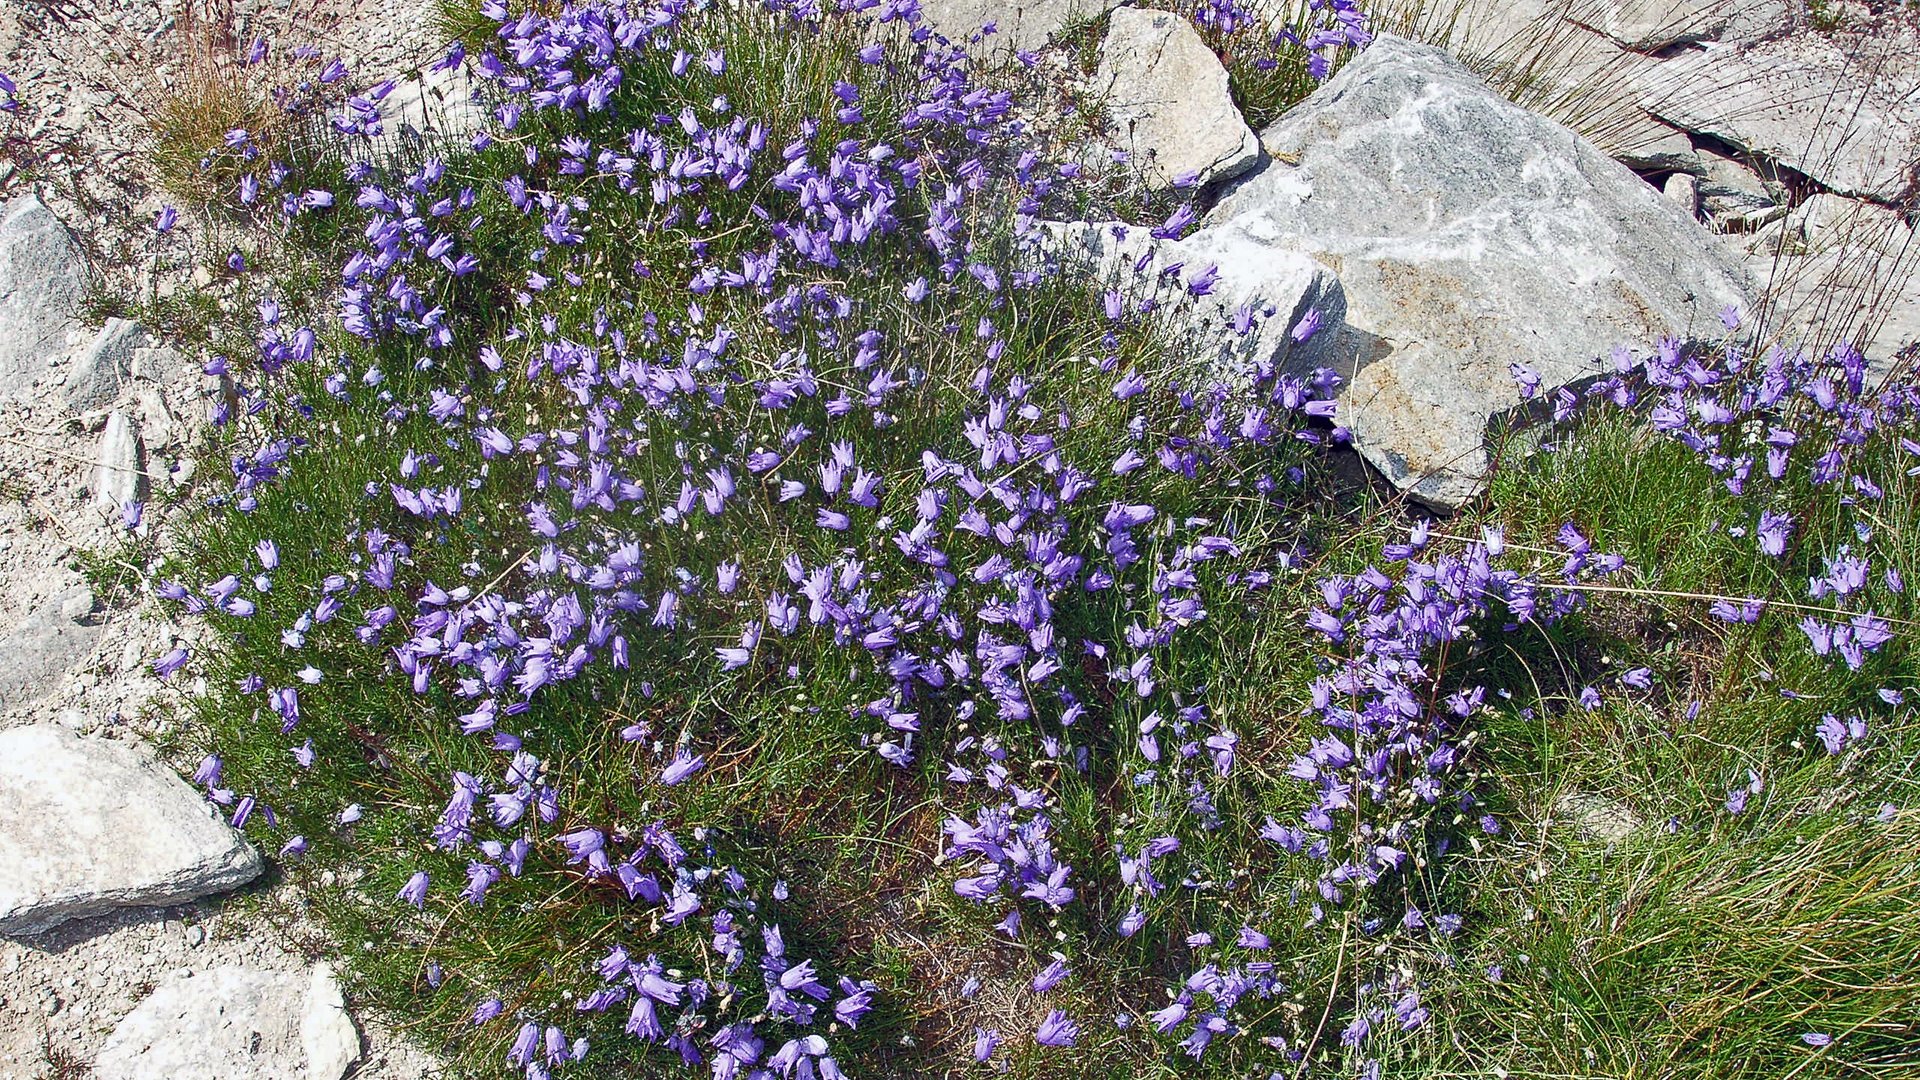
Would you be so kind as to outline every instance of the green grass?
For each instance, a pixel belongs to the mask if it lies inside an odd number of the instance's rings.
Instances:
[[[991,934],[992,916],[958,899],[936,857],[950,801],[941,751],[966,734],[1014,732],[928,705],[920,763],[897,770],[861,743],[873,724],[851,713],[886,683],[854,650],[790,638],[768,662],[721,674],[708,637],[635,634],[634,665],[543,688],[517,726],[560,784],[561,829],[593,821],[636,832],[659,820],[758,882],[789,881],[787,899],[755,893],[796,954],[882,988],[879,1010],[834,1043],[851,1075],[990,1075],[968,1056],[975,1025],[1001,1029],[1008,1077],[1236,1077],[1294,1070],[1255,1037],[1223,1038],[1199,1064],[1136,1024],[1117,1031],[1103,1017],[1152,1012],[1191,967],[1187,933],[1258,921],[1288,987],[1248,1016],[1255,1035],[1310,1047],[1313,1075],[1352,1075],[1373,1055],[1395,1076],[1913,1077],[1920,1003],[1918,723],[1881,707],[1867,742],[1830,760],[1811,736],[1820,713],[1867,708],[1880,686],[1920,690],[1906,633],[1856,672],[1808,655],[1792,614],[1728,628],[1681,594],[1791,597],[1867,513],[1890,564],[1920,582],[1920,496],[1883,439],[1872,445],[1889,497],[1866,509],[1796,488],[1779,497],[1811,515],[1785,561],[1765,560],[1727,525],[1750,527],[1757,508],[1631,417],[1593,416],[1554,436],[1551,454],[1511,439],[1485,502],[1435,531],[1468,538],[1489,523],[1550,570],[1556,530],[1569,519],[1630,566],[1585,612],[1551,629],[1488,634],[1436,665],[1448,685],[1482,678],[1514,691],[1476,719],[1474,767],[1503,828],[1437,861],[1407,886],[1468,916],[1455,939],[1366,933],[1362,906],[1310,927],[1290,895],[1317,874],[1240,829],[1196,829],[1180,789],[1126,783],[1140,702],[1098,699],[1083,733],[1094,767],[1050,775],[1059,843],[1083,890],[1080,901],[1015,944]],[[352,613],[310,629],[305,652],[289,651],[278,635],[319,597],[326,575],[364,564],[368,529],[408,543],[398,587],[515,588],[535,554],[522,515],[539,482],[521,458],[491,462],[418,411],[384,416],[366,389],[336,401],[320,367],[291,367],[270,385],[262,411],[213,434],[199,475],[228,476],[232,458],[280,435],[312,441],[244,514],[216,508],[190,519],[164,573],[197,583],[253,564],[258,541],[276,541],[282,564],[253,619],[221,619],[226,636],[201,658],[209,693],[182,702],[236,790],[270,793],[278,824],[249,827],[266,847],[302,834],[310,853],[283,866],[329,931],[357,1002],[450,1058],[455,1075],[496,1076],[510,1028],[468,1024],[474,1002],[496,993],[533,1016],[559,1015],[610,942],[643,943],[691,974],[714,960],[698,927],[665,930],[543,847],[480,908],[437,901],[418,919],[391,899],[416,868],[458,883],[468,856],[426,845],[453,771],[493,772],[499,756],[454,727],[467,706],[440,687],[419,695],[391,676],[389,648],[355,640]],[[1256,471],[1304,470],[1282,501],[1251,497],[1252,467],[1231,487],[1197,485],[1154,471],[1138,491],[1170,517],[1210,514],[1277,573],[1267,590],[1211,580],[1207,621],[1189,636],[1167,681],[1206,688],[1211,714],[1242,737],[1237,770],[1210,792],[1225,820],[1290,819],[1308,796],[1284,771],[1317,726],[1304,707],[1328,654],[1303,623],[1320,577],[1373,565],[1414,516],[1397,500],[1341,480],[1334,456],[1294,445]],[[1070,275],[996,301],[959,289],[934,313],[897,299],[931,261],[905,239],[841,273],[888,339],[909,343],[928,376],[890,434],[858,433],[860,461],[888,476],[885,509],[903,515],[919,447],[958,445],[965,382],[978,362],[964,329],[985,317],[1010,330],[999,370],[1036,375],[1036,404],[1080,419],[1060,444],[1071,457],[1109,456],[1133,408],[1113,401],[1110,377],[1038,379],[1102,351],[1101,283]],[[533,178],[594,203],[581,286],[515,313],[519,274],[543,243],[503,199],[497,182],[530,167],[518,144],[449,158],[451,182],[476,189],[482,269],[441,294],[461,358],[499,342],[512,375],[528,359],[504,339],[508,325],[542,313],[586,341],[602,308],[683,318],[682,262],[692,225],[661,226],[646,199],[616,199],[547,171]],[[850,32],[799,41],[752,14],[719,12],[688,49],[725,48],[733,108],[783,124],[829,107],[832,76],[860,70]],[[418,361],[412,342],[366,343],[329,330],[320,353],[384,373],[383,392],[404,403],[449,386],[527,431],[572,415],[548,387]],[[829,543],[775,513],[769,495],[745,484],[728,533],[626,523],[661,567],[737,552],[748,596],[781,580],[776,553]],[[232,287],[242,311],[269,286],[297,318],[326,310],[329,265],[353,234],[325,213],[252,254],[265,270]],[[1178,832],[1191,881],[1166,890],[1133,940],[1109,932],[1125,906],[1112,845]],[[685,102],[661,55],[628,70],[612,110],[560,125],[530,113],[521,139],[614,141],[624,114],[676,111]],[[637,476],[678,478],[674,441],[776,440],[783,419],[696,416],[631,449]],[[1417,983],[1434,1018],[1411,1033],[1385,1023],[1362,1055],[1335,1038],[1389,975]],[[407,452],[427,459],[418,485],[486,473],[455,519],[404,516],[383,493]],[[580,1078],[676,1074],[620,1036],[618,1011],[570,1027],[596,1044]],[[750,319],[750,303],[714,294],[707,317],[742,328],[732,352],[749,376],[772,371],[785,342]],[[1163,373],[1190,371],[1187,349],[1164,325],[1136,324],[1115,345],[1127,364]],[[295,736],[235,683],[253,673],[280,687],[311,659],[326,677],[302,690]],[[1088,1032],[1073,1051],[1036,1052],[1029,1034],[1048,1006],[1069,1007]],[[1059,613],[1063,633],[1112,640],[1121,634],[1117,607],[1092,598]],[[1563,808],[1599,801],[1640,824],[1616,843],[1583,834]],[[709,759],[699,781],[670,791],[656,783],[660,755],[685,739]],[[895,129],[907,100],[897,85],[866,82],[867,134]],[[1025,984],[1056,948],[1076,970],[1066,989],[1042,1000]],[[743,221],[762,192],[714,193],[717,222]],[[1729,817],[1722,800],[1753,769],[1767,780],[1744,814]],[[1235,90],[1255,113],[1300,90],[1246,81]],[[1640,664],[1655,669],[1654,691],[1619,695],[1606,680]],[[445,25],[479,45],[482,27],[452,5]],[[310,737],[325,767],[300,769],[288,750]],[[748,243],[716,225],[710,242],[724,258]],[[1915,618],[1906,594],[1886,594],[1882,615]],[[1599,710],[1571,701],[1589,683],[1609,689]],[[637,258],[658,269],[650,280],[619,271]],[[1801,1043],[1803,1030],[1834,1035],[1825,1051]],[[337,824],[346,803],[366,809],[357,825]]]
[[[1911,959],[1920,948],[1912,803],[1920,732],[1910,712],[1880,710],[1869,741],[1830,760],[1811,733],[1821,713],[1869,709],[1877,688],[1915,685],[1907,633],[1858,673],[1810,656],[1790,614],[1774,612],[1752,627],[1728,627],[1705,617],[1701,602],[1631,595],[1596,597],[1592,612],[1543,648],[1513,657],[1549,693],[1583,685],[1603,666],[1652,665],[1660,680],[1648,701],[1525,717],[1505,713],[1486,744],[1509,805],[1515,851],[1468,860],[1463,888],[1479,900],[1482,926],[1451,982],[1466,1013],[1451,1023],[1454,1045],[1427,1047],[1437,1074],[1478,1076],[1495,1065],[1517,1076],[1914,1076],[1920,986]],[[1736,498],[1672,443],[1651,440],[1633,423],[1612,417],[1582,424],[1557,452],[1510,464],[1496,479],[1488,513],[1505,522],[1517,542],[1546,543],[1559,520],[1579,520],[1600,547],[1627,555],[1638,589],[1795,598],[1804,575],[1853,528],[1837,513],[1776,567],[1724,526],[1751,523],[1751,501]],[[1905,574],[1915,565],[1913,495],[1904,485],[1873,510],[1881,551]],[[1570,792],[1597,799],[1639,825],[1617,844],[1592,836],[1562,799]],[[1753,769],[1766,787],[1737,818],[1718,804]],[[1914,617],[1905,596],[1881,593],[1879,611],[1893,619]],[[1829,1033],[1838,1041],[1819,1052],[1799,1041],[1801,1032]],[[1484,976],[1489,963],[1505,969],[1499,983]]]

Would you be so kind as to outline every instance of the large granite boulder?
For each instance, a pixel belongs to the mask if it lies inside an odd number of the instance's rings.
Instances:
[[[264,865],[259,853],[223,821],[204,799],[171,771],[131,746],[103,740],[85,740],[55,724],[40,724],[0,732],[0,874],[0,934],[29,934],[44,931],[62,922],[124,906],[168,905],[232,889],[257,877]]]
[[[1261,136],[1272,162],[1228,191],[1202,225],[1262,220],[1262,243],[1308,255],[1334,269],[1348,305],[1339,364],[1350,377],[1341,410],[1361,453],[1403,490],[1439,508],[1455,508],[1481,490],[1489,465],[1484,438],[1489,420],[1523,402],[1509,365],[1520,363],[1537,371],[1548,389],[1593,375],[1616,345],[1645,349],[1662,336],[1718,333],[1721,308],[1748,304],[1745,275],[1698,225],[1624,167],[1557,123],[1512,105],[1441,50],[1385,35]]]
[[[322,963],[307,972],[284,972],[229,966],[178,975],[156,989],[116,1026],[93,1064],[92,1076],[102,1080],[339,1080],[361,1056],[359,1038],[329,965]]]
[[[88,282],[85,259],[65,227],[37,197],[28,193],[5,203],[0,212],[0,399],[9,396],[46,369],[48,359],[67,351],[67,332],[76,327]]]
[[[1202,184],[1239,175],[1256,165],[1260,145],[1230,97],[1228,72],[1185,17],[1154,9],[1122,8],[1113,11],[1093,86],[1109,111],[1118,139],[1151,188],[1165,188],[1184,180]]]

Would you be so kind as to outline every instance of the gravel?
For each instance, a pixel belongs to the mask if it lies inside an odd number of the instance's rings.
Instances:
[[[169,525],[164,499],[192,477],[190,456],[219,385],[200,374],[204,356],[140,340],[118,325],[99,355],[103,319],[75,289],[61,288],[59,333],[21,344],[0,398],[0,673],[0,731],[48,721],[99,740],[169,740],[178,734],[175,706],[197,687],[184,674],[171,685],[155,678],[150,661],[200,636],[122,589],[92,589],[81,569],[85,552],[115,557],[124,540],[118,511],[95,475],[103,443],[132,434],[147,505],[141,536],[166,544]],[[48,0],[29,4],[0,2],[0,68],[20,84],[21,112],[1,120],[0,201],[37,197],[66,228],[86,262],[91,296],[129,298],[211,287],[177,259],[200,239],[189,214],[163,250],[150,225],[162,204],[187,202],[162,193],[147,152],[153,143],[145,112],[179,83],[183,69],[178,0]],[[34,936],[0,937],[0,1080],[41,1080],[92,1063],[114,1028],[160,985],[234,966],[291,977],[310,971],[325,939],[304,916],[297,891],[284,886],[168,907],[133,907],[68,922]],[[266,32],[287,46],[309,40],[372,79],[415,69],[445,44],[432,38],[429,0],[327,0],[289,5],[239,0],[240,33]],[[361,1080],[408,1080],[436,1075],[436,1062],[377,1023],[356,1014],[365,1053],[352,1075]],[[282,35],[281,27],[297,11],[304,30]],[[15,661],[30,656],[32,678]]]

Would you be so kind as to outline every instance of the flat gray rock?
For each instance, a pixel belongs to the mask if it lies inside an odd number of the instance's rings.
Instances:
[[[1039,50],[1064,29],[1087,23],[1117,6],[1122,0],[930,0],[920,8],[925,22],[952,42],[963,43],[990,22],[997,31],[983,42],[979,51],[989,56],[1005,56],[1013,52]]]
[[[1410,36],[1442,46],[1508,97],[1581,133],[1608,154],[1620,159],[1657,154],[1674,129],[1648,116],[1641,103],[1650,94],[1681,94],[1690,89],[1670,67],[1649,52],[1681,48],[1679,41],[1751,42],[1785,31],[1792,17],[1788,0],[1450,0],[1447,4],[1427,5],[1413,15],[1417,31]]]
[[[1520,65],[1537,64],[1540,53],[1580,49],[1582,35],[1621,49],[1653,53],[1683,43],[1756,41],[1788,30],[1794,13],[1790,0],[1458,0],[1416,12],[1421,39],[1481,54],[1497,53]]]
[[[1151,292],[1164,310],[1176,311],[1190,343],[1217,375],[1230,382],[1261,364],[1275,364],[1296,372],[1331,365],[1346,304],[1338,278],[1330,269],[1306,256],[1272,244],[1262,232],[1269,223],[1258,217],[1202,228],[1179,240],[1155,240],[1148,229],[1112,222],[1042,223],[1047,248],[1064,258],[1085,259],[1093,273],[1137,299]],[[1212,293],[1187,302],[1185,283],[1214,266],[1220,272]],[[1290,330],[1311,311],[1318,311],[1324,329],[1303,343],[1291,340]],[[1234,314],[1244,306],[1260,318],[1244,336],[1233,331]],[[1178,263],[1183,268],[1175,281],[1162,276],[1161,271]],[[1145,259],[1145,272],[1133,271]]]
[[[260,855],[178,776],[134,747],[111,741],[85,740],[57,725],[41,724],[0,732],[0,879],[0,934],[34,934],[68,920],[126,906],[169,905],[229,890],[254,879],[264,867]]]
[[[1661,132],[1648,132],[1648,138],[1634,145],[1619,148],[1609,155],[1631,168],[1643,172],[1684,172],[1698,175],[1705,171],[1705,164],[1684,133],[1671,129]]]
[[[1720,139],[1739,149],[1801,171],[1835,193],[1893,202],[1914,190],[1916,161],[1920,161],[1920,66],[1914,59],[1920,35],[1898,34],[1885,41],[1861,41],[1848,50],[1822,36],[1810,34],[1762,43],[1751,48],[1714,47],[1667,61],[1646,85],[1642,105],[1656,117],[1684,130]]]
[[[54,598],[34,610],[20,624],[0,636],[0,713],[27,704],[53,690],[63,675],[89,656],[104,630],[85,619],[92,606],[90,596],[80,589]],[[82,611],[75,602],[84,594],[89,598]]]
[[[44,372],[48,359],[65,351],[67,332],[76,326],[86,290],[87,270],[84,257],[66,229],[36,196],[27,193],[6,203],[0,213],[0,397],[8,396],[27,379]]]
[[[1434,507],[1455,508],[1482,489],[1489,465],[1484,439],[1488,421],[1523,402],[1508,365],[1518,361],[1538,371],[1547,390],[1596,374],[1617,345],[1646,351],[1663,335],[1719,334],[1719,309],[1747,305],[1744,275],[1703,230],[1634,174],[1561,125],[1507,102],[1444,52],[1385,35],[1261,136],[1274,161],[1232,188],[1201,224],[1263,220],[1262,243],[1308,255],[1337,273],[1348,305],[1339,366],[1350,375],[1340,412],[1362,454],[1399,487]]]
[[[1799,0],[1716,0],[1715,11],[1726,14],[1726,23],[1711,39],[1725,43],[1750,44],[1785,34],[1791,30],[1801,10]]]
[[[1715,40],[1733,23],[1737,4],[1728,0],[1598,0],[1594,2],[1568,5],[1566,16],[1568,20],[1607,37],[1622,47],[1637,51],[1654,51],[1674,45]]]
[[[1164,188],[1187,176],[1202,184],[1239,175],[1258,163],[1259,143],[1231,99],[1228,73],[1184,16],[1154,9],[1118,8],[1112,13],[1093,87],[1108,109],[1117,137],[1151,187]]]
[[[186,977],[176,976],[156,989],[116,1026],[94,1062],[92,1075],[99,1080],[339,1080],[360,1055],[359,1039],[329,966],[323,963],[308,972],[279,972],[226,965]]]

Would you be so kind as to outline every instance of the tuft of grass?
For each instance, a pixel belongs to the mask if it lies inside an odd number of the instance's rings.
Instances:
[[[1110,24],[1110,11],[1086,11],[1076,8],[1067,22],[1053,38],[1054,42],[1064,44],[1077,71],[1083,76],[1092,76],[1098,70],[1102,42],[1105,38]]]
[[[42,1056],[48,1071],[45,1075],[48,1080],[88,1080],[94,1075],[92,1066],[73,1050],[68,1047],[54,1044],[50,1030],[43,1035]]]
[[[185,0],[177,16],[174,81],[141,107],[153,138],[147,153],[163,186],[181,196],[209,205],[231,197],[242,178],[262,179],[268,162],[299,163],[312,152],[317,135],[311,128],[318,85],[294,72],[292,59],[283,54],[292,41],[318,36],[332,21],[323,15],[324,0],[298,0],[269,21],[255,18],[242,0]],[[254,41],[267,40],[272,49],[265,61],[249,62]],[[246,146],[235,146],[228,140],[231,132],[246,132]],[[287,41],[268,39],[277,30]]]

